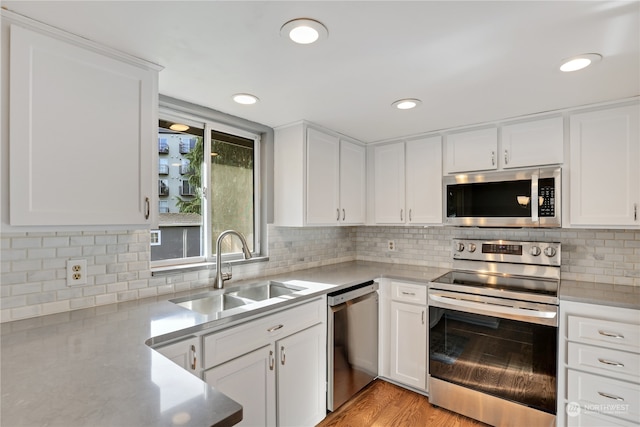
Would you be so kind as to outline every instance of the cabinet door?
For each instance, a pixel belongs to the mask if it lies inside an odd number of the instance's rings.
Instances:
[[[375,222],[378,224],[400,224],[405,222],[406,215],[405,210],[405,167],[404,142],[380,146],[374,147],[374,183],[375,195],[374,208]]]
[[[131,225],[148,224],[153,154],[152,146],[155,139],[157,100],[157,73],[83,47],[80,42],[64,41],[12,24],[10,56],[10,225]]]
[[[498,168],[497,155],[497,128],[485,129],[452,134],[447,136],[445,147],[446,151],[445,156],[446,160],[445,165],[447,173],[466,172],[488,170],[494,170]]]
[[[277,417],[279,426],[313,426],[326,417],[326,324],[319,324],[276,342],[278,371],[278,380]]]
[[[366,215],[366,174],[365,147],[343,140],[340,144],[340,221],[344,224],[364,224]]]
[[[570,119],[570,221],[572,225],[607,226],[640,226],[640,167],[640,112],[638,104],[606,110],[573,115]]]
[[[205,372],[204,377],[205,381],[216,388],[243,406],[243,420],[237,426],[274,426],[276,422],[276,414],[275,353],[273,345],[269,345],[213,368]]]
[[[413,305],[391,301],[391,331],[390,378],[402,383],[419,389],[426,390],[426,365],[427,361],[426,354],[427,345],[426,306]]]
[[[199,376],[198,373],[201,368],[199,355],[200,353],[200,343],[199,338],[194,336],[174,343],[155,348],[154,349],[186,370],[194,375]]]
[[[442,153],[441,136],[406,142],[406,197],[407,219],[408,223],[442,224]]]
[[[337,224],[339,217],[338,195],[339,187],[339,139],[335,137],[310,128],[307,132],[307,195],[306,199],[307,209],[306,218],[309,225]]]
[[[558,164],[563,163],[563,148],[564,144],[563,131],[563,117],[556,117],[537,121],[502,126],[502,152],[500,158],[503,168],[512,168],[543,165]]]

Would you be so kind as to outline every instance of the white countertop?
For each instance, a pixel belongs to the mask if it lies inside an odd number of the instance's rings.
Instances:
[[[240,420],[241,406],[147,346],[144,342],[156,336],[156,342],[184,334],[180,331],[222,327],[232,321],[255,315],[257,311],[234,313],[228,317],[213,319],[178,306],[168,301],[182,293],[11,322],[1,324],[1,420],[3,426],[108,426],[127,427],[186,425],[191,426],[233,425]],[[377,263],[358,263],[352,262],[298,271],[269,278],[282,281],[299,280],[324,284],[308,294],[308,298],[318,294],[383,276],[425,282],[446,272],[442,269]],[[228,282],[227,288],[258,281],[254,280]],[[259,311],[286,306],[284,301]],[[191,293],[198,294],[211,289],[200,289]]]

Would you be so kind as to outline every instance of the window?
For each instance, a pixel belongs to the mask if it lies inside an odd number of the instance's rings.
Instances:
[[[153,267],[215,260],[216,241],[220,233],[228,229],[239,231],[245,236],[251,252],[259,253],[259,209],[258,180],[259,136],[224,125],[205,121],[199,122],[192,117],[186,118],[167,113],[160,116],[158,140],[165,144],[166,153],[159,153],[158,226],[152,233],[162,233],[162,239],[155,240],[152,234],[151,259]],[[240,258],[242,250],[240,240],[230,235],[223,242],[221,251],[224,260]],[[175,123],[187,124],[190,128],[181,132],[168,129]],[[165,170],[160,166],[167,164]]]

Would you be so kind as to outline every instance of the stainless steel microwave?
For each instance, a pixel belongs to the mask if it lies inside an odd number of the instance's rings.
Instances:
[[[449,175],[443,179],[444,213],[444,225],[494,227],[561,227],[561,168],[537,168],[533,169],[466,174]]]

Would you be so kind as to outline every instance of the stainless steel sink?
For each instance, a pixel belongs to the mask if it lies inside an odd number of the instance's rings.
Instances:
[[[182,307],[204,314],[209,314],[223,311],[242,306],[252,302],[243,298],[228,294],[220,294],[218,295],[201,297],[199,298],[183,301],[173,300],[171,301]]]
[[[182,307],[207,315],[213,314],[265,300],[291,294],[298,291],[304,290],[305,288],[272,281],[266,281],[244,286],[236,290],[231,289],[223,293],[218,293],[211,296],[211,293],[192,297],[186,297],[170,300],[172,302]]]
[[[250,285],[240,290],[227,294],[256,301],[260,301],[285,295],[291,294],[297,291],[303,290],[304,288],[292,286],[277,282],[271,281],[267,282],[254,285]]]

